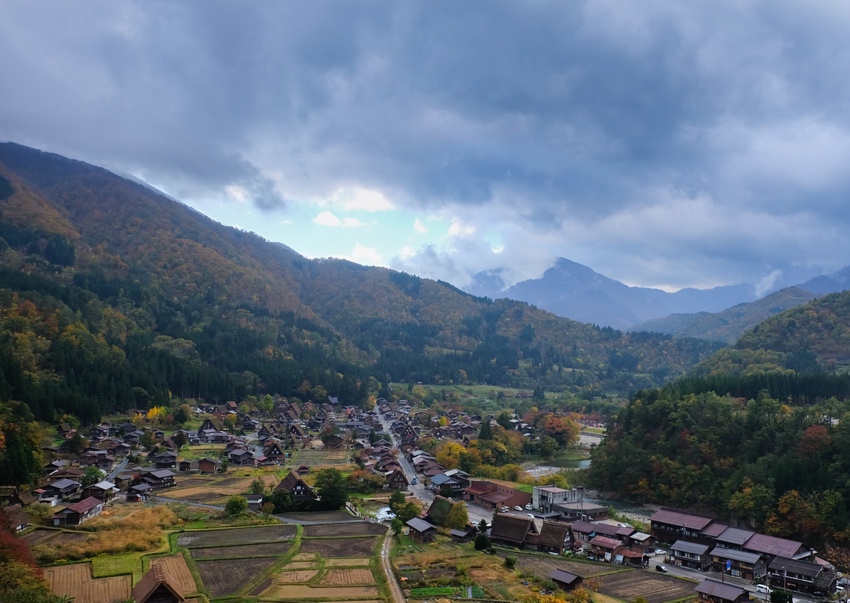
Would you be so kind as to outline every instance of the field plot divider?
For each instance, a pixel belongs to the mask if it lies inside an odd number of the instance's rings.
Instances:
[[[301,537],[303,530],[303,526],[296,524],[296,534],[294,538],[291,542],[289,550],[283,555],[278,558],[278,560],[265,570],[256,575],[253,580],[246,584],[244,588],[237,594],[243,596],[247,595],[267,578],[283,568],[287,564],[291,561],[294,556],[300,551],[301,545]]]

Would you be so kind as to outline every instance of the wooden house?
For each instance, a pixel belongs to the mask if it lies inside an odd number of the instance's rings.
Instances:
[[[288,492],[295,502],[316,500],[318,498],[314,490],[295,473],[291,472],[278,484],[274,492]]]
[[[165,567],[160,564],[154,564],[132,590],[132,599],[137,603],[182,603],[186,600],[179,587],[179,582],[173,577],[169,575]]]
[[[414,518],[405,523],[410,529],[409,535],[414,542],[425,543],[431,542],[435,539],[437,532],[437,527],[420,518]]]

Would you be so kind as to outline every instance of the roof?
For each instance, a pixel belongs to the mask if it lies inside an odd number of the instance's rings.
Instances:
[[[671,509],[662,508],[651,516],[650,520],[654,523],[662,523],[678,527],[682,527],[695,530],[702,530],[712,522],[712,518],[682,512]]]
[[[824,566],[814,562],[801,561],[782,557],[777,557],[769,564],[769,569],[780,572],[787,571],[803,576],[814,578],[824,570]]]
[[[444,497],[436,495],[434,500],[429,507],[426,515],[431,520],[438,525],[446,525],[450,513],[455,503]]]
[[[93,497],[89,497],[79,502],[71,505],[66,508],[74,512],[82,514],[87,512],[93,509],[98,506],[103,504],[103,501]]]
[[[58,489],[63,489],[74,486],[77,486],[81,485],[77,482],[69,479],[61,479],[57,481],[50,484],[50,487]]]
[[[755,564],[760,559],[761,555],[756,553],[753,553],[720,547],[715,547],[710,553],[711,557],[716,557],[738,561],[750,564]]]
[[[427,521],[419,518],[414,518],[406,522],[406,523],[410,528],[416,531],[421,533],[426,531],[432,529],[436,530],[436,526],[433,525]]]
[[[745,549],[777,556],[791,558],[795,557],[803,547],[802,543],[781,538],[760,534],[754,534],[744,545]]]
[[[603,536],[597,536],[590,541],[591,546],[599,546],[603,548],[615,548],[623,543],[621,541]]]
[[[513,495],[502,493],[496,492],[492,492],[487,494],[479,496],[480,500],[491,503],[496,504],[501,503],[510,498]]]
[[[744,545],[756,532],[730,527],[715,538],[719,542],[723,542],[740,546]]]
[[[679,551],[680,552],[700,555],[704,555],[708,551],[709,547],[708,545],[699,544],[680,540],[678,540],[672,545],[671,549],[675,552]]]
[[[491,537],[519,544],[524,541],[533,523],[533,519],[526,517],[522,517],[510,514],[501,513],[494,516],[490,532]]]
[[[581,581],[581,577],[560,569],[556,569],[547,577],[551,580],[569,585],[571,585],[577,581]]]
[[[651,535],[641,532],[636,532],[630,535],[631,539],[636,541],[641,542],[645,541],[651,538]]]
[[[154,564],[133,589],[132,592],[132,598],[138,603],[146,603],[149,597],[161,586],[165,588],[169,591],[176,597],[178,601],[184,601],[185,598],[179,589],[176,580],[168,574],[164,567],[160,564]]]
[[[589,534],[594,533],[609,536],[615,536],[620,527],[616,526],[613,526],[609,524],[599,523],[598,524],[580,521],[578,522],[572,522],[573,532],[580,532]]]
[[[728,525],[716,522],[711,522],[706,528],[702,530],[701,534],[710,538],[714,538],[721,534],[725,530],[729,527]]]
[[[291,493],[293,492],[296,486],[300,485],[304,487],[310,495],[316,496],[313,489],[296,474],[294,472],[290,471],[288,475],[278,484],[274,491],[279,492],[283,491]]]
[[[105,480],[92,485],[93,488],[97,488],[103,490],[110,490],[116,487],[114,483]]]
[[[569,536],[570,528],[570,524],[559,522],[543,522],[538,541],[540,545],[555,547],[562,547]]]
[[[720,582],[712,579],[706,579],[695,588],[696,592],[721,599],[733,601],[739,598],[746,592],[743,588],[727,583]]]

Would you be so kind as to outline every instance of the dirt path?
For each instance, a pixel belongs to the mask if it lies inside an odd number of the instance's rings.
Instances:
[[[388,530],[383,543],[381,551],[381,561],[388,583],[393,603],[405,603],[406,599],[397,581],[391,566],[389,556],[390,546],[392,539],[390,530]]]

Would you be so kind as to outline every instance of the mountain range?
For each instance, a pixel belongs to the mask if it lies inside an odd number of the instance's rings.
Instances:
[[[756,293],[756,287],[748,284],[729,285],[704,290],[688,288],[671,293],[659,289],[630,286],[600,274],[588,267],[564,258],[558,258],[554,266],[546,271],[542,277],[528,280],[506,287],[500,269],[477,273],[466,290],[471,293],[496,299],[504,298],[523,301],[561,316],[583,322],[632,331],[649,330],[680,336],[690,336],[732,342],[745,330],[766,317],[765,307],[783,310],[821,295],[850,289],[850,266],[830,275],[819,276],[788,289],[785,293],[764,302]],[[713,323],[719,331],[709,328]]]
[[[524,388],[621,393],[661,384],[709,356],[720,344],[659,334],[626,333],[562,318],[519,301],[481,299],[447,284],[381,268],[370,268],[340,260],[308,260],[287,247],[218,223],[176,201],[101,168],[7,142],[0,149],[0,395],[27,401],[39,417],[62,410],[93,418],[108,410],[152,403],[172,395],[236,400],[251,393],[314,396],[323,391],[358,404],[390,382],[479,383]]]

